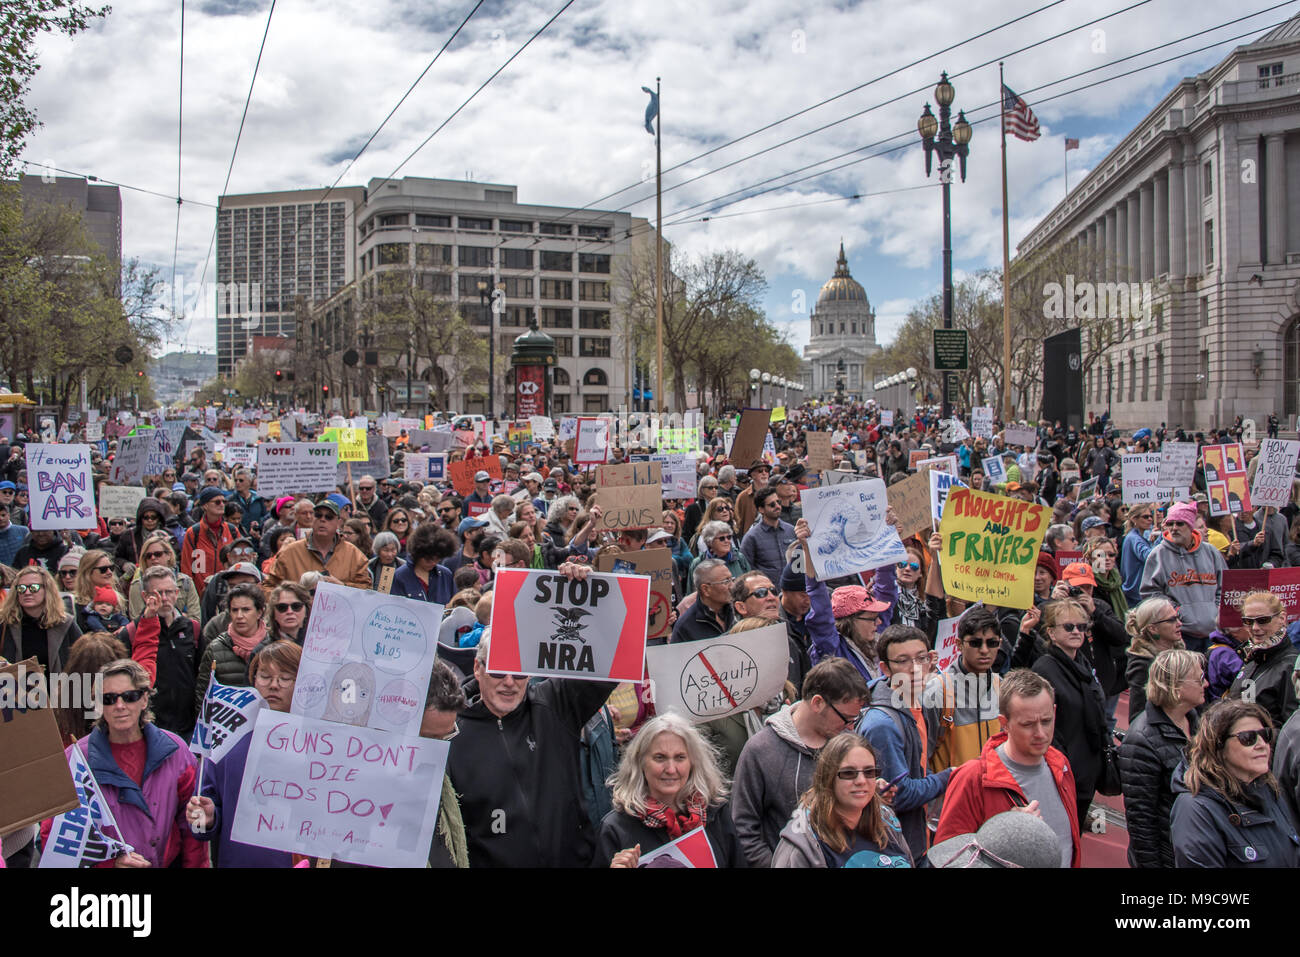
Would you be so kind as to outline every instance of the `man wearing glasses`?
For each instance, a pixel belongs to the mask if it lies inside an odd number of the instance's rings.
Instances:
[[[677,620],[670,638],[670,643],[701,640],[724,634],[729,631],[735,620],[735,614],[732,607],[731,590],[734,579],[726,563],[716,558],[708,558],[700,562],[694,569],[693,579],[697,592],[697,600]]]
[[[454,494],[450,492],[443,496],[436,507],[436,512],[439,522],[443,528],[455,532],[461,520],[461,511],[459,501]]]
[[[377,495],[377,482],[373,477],[365,476],[357,484],[359,505],[368,513],[375,528],[382,528],[384,520],[389,510],[389,506],[382,498]]]
[[[757,508],[759,519],[744,533],[740,548],[751,566],[757,571],[761,571],[772,581],[778,580],[785,562],[785,555],[790,545],[795,542],[794,526],[781,519],[782,507],[778,490],[769,486],[754,491],[752,500]]]
[[[314,505],[312,533],[281,548],[262,586],[269,596],[274,589],[284,581],[298,582],[306,571],[318,571],[324,576],[323,580],[361,589],[370,589],[372,584],[367,564],[368,558],[355,546],[339,536],[342,520],[339,505],[327,498]]]
[[[997,616],[985,607],[969,609],[958,622],[959,657],[943,672],[932,677],[926,688],[925,702],[938,720],[930,766],[934,770],[956,767],[979,756],[985,743],[999,732],[998,711],[999,678],[993,670],[1002,642]]]

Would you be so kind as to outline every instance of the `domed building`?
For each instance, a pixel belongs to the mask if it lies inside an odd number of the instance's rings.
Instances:
[[[812,396],[828,396],[835,393],[839,362],[844,362],[845,395],[864,396],[868,387],[868,359],[880,349],[875,336],[875,315],[864,289],[850,274],[842,242],[835,271],[832,277],[822,288],[810,319],[809,343],[805,347],[801,373],[805,387]]]

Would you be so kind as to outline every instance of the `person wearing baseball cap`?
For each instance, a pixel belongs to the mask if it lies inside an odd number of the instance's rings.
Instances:
[[[485,470],[479,469],[474,475],[474,490],[464,500],[466,504],[475,503],[490,505],[493,495],[490,489],[491,475]]]
[[[1204,654],[1208,646],[1208,637],[1217,625],[1222,574],[1228,568],[1220,551],[1206,543],[1196,528],[1198,514],[1194,502],[1180,502],[1168,508],[1160,540],[1151,551],[1144,565],[1139,592],[1141,600],[1160,595],[1172,600],[1183,623],[1183,639],[1187,648]]]
[[[771,473],[770,465],[760,459],[750,463],[747,474],[751,480],[751,485],[736,496],[736,532],[741,540],[758,518],[758,509],[754,499],[755,493],[766,487]]]
[[[322,580],[366,590],[370,589],[372,584],[365,554],[350,542],[341,538],[339,533],[342,523],[340,507],[336,502],[326,498],[314,505],[312,530],[310,534],[287,545],[278,552],[262,585],[268,597],[277,586],[286,581],[299,582],[304,572],[313,571],[322,574]]]
[[[825,583],[812,576],[807,554],[804,555],[806,587],[812,613],[806,622],[810,644],[810,658],[814,665],[825,658],[840,657],[848,659],[869,683],[880,677],[881,673],[875,647],[875,638],[883,616],[891,610],[891,604],[878,599],[862,585],[844,585],[828,593]],[[807,528],[806,520],[800,519],[799,528]]]

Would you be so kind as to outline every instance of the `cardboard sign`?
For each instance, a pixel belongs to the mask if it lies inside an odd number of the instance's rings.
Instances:
[[[82,444],[32,444],[27,446],[26,461],[30,499],[28,526],[33,530],[78,529],[94,528],[96,524],[93,481],[90,462],[90,446]]]
[[[627,485],[598,488],[595,497],[595,504],[601,508],[601,515],[595,526],[597,531],[611,531],[617,533],[625,530],[658,527],[662,525],[663,500],[661,484],[657,481],[648,485]],[[659,472],[659,463],[645,463],[655,466],[656,478]]]
[[[435,827],[449,747],[449,742],[344,725],[264,709],[257,717],[232,826],[231,839],[246,844],[371,866],[425,868]],[[421,711],[425,691],[420,689]]]
[[[970,432],[974,437],[992,440],[994,435],[993,426],[993,407],[974,407],[971,412],[971,425]]]
[[[1198,450],[1197,443],[1164,442],[1160,450],[1160,466],[1158,476],[1158,485],[1163,488],[1185,489],[1192,484],[1195,478]]]
[[[785,624],[780,622],[762,628],[701,640],[649,647],[646,654],[656,713],[674,711],[695,725],[763,706],[780,694],[788,675],[789,646]]]
[[[807,450],[806,468],[810,471],[825,471],[833,468],[832,449],[832,435],[828,432],[809,431],[804,433]]]
[[[596,470],[596,481],[598,488],[621,486],[644,485],[662,485],[662,463],[647,461],[643,462],[599,466]]]
[[[651,580],[641,575],[590,574],[585,581],[571,580],[553,572],[503,568],[496,574],[492,607],[492,635],[487,664],[487,671],[589,680],[641,682],[643,677]]]
[[[1250,490],[1250,499],[1255,508],[1267,507],[1284,508],[1290,503],[1297,459],[1300,455],[1300,442],[1266,438],[1261,441],[1254,480]]]
[[[887,503],[894,511],[898,522],[897,529],[899,535],[905,538],[931,530],[933,522],[931,508],[929,469],[927,468],[887,487]]]
[[[960,480],[945,472],[933,468],[929,473],[929,482],[932,524],[936,525],[941,520],[946,501],[950,490],[955,487],[967,487]]]
[[[404,475],[406,479],[423,483],[445,481],[447,476],[447,455],[440,453],[412,453],[405,454],[404,461]]]
[[[337,489],[337,446],[333,443],[292,442],[288,443],[265,443],[257,447],[258,495],[271,500],[286,495],[300,495],[312,492],[331,492]]]
[[[448,463],[447,472],[457,493],[464,497],[474,492],[474,475],[481,470],[488,473],[492,481],[503,481],[503,473],[499,457],[494,455],[481,458],[464,459]]]
[[[291,709],[295,715],[413,735],[419,732],[443,606],[321,582],[316,589]]]
[[[727,459],[738,468],[746,469],[762,455],[764,444],[764,438],[767,434],[771,410],[748,408],[742,411],[734,440],[729,447]]]
[[[1035,567],[1042,540],[1050,520],[1051,510],[1044,506],[966,488],[953,488],[947,497],[940,527],[943,543],[940,561],[945,593],[970,602],[983,602],[1006,608],[1028,608],[1032,604]]]
[[[1005,460],[999,455],[982,458],[982,466],[985,473],[987,484],[991,486],[1006,483],[1006,475]]]
[[[657,547],[628,552],[616,553],[606,552],[597,557],[596,566],[598,571],[608,573],[649,575],[651,584],[647,629],[647,639],[667,638],[671,632],[670,616],[673,593],[673,560],[668,548]]]
[[[584,417],[577,420],[576,441],[573,457],[575,463],[580,466],[602,464],[608,460],[608,428],[602,419]]]
[[[1034,428],[1009,426],[1004,431],[1004,441],[1007,446],[1022,446],[1028,449],[1035,449],[1038,443],[1038,433]]]
[[[858,481],[861,477],[851,470],[841,469],[837,469],[824,470],[820,474],[822,483],[826,486],[831,486]]]
[[[1220,628],[1241,627],[1241,604],[1247,593],[1258,590],[1269,591],[1276,595],[1286,608],[1288,624],[1300,620],[1300,568],[1283,568],[1258,570],[1226,570],[1222,572],[1219,614]]]
[[[99,514],[103,519],[124,518],[134,521],[139,503],[146,497],[145,489],[138,486],[116,486],[101,483],[99,494]]]
[[[1209,511],[1211,516],[1234,514],[1253,507],[1250,499],[1244,455],[1240,442],[1203,447],[1202,457],[1209,502]]]
[[[887,504],[885,483],[879,479],[868,479],[829,487],[801,490],[800,497],[804,517],[813,531],[807,547],[818,578],[835,578],[877,568],[906,558],[906,552],[895,529],[885,523]]]
[[[882,428],[892,428],[894,424],[894,410],[890,409],[882,409],[879,418],[879,423]]]
[[[77,808],[79,804],[53,710],[49,707],[50,697],[44,670],[34,657],[21,662],[0,667],[0,835]],[[86,710],[94,709],[94,701],[85,701]]]

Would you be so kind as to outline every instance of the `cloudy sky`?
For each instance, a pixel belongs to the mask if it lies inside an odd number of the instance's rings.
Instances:
[[[996,117],[998,58],[1006,59],[1007,83],[1030,102],[1044,127],[1040,141],[1008,143],[1013,245],[1064,196],[1063,137],[1078,137],[1082,148],[1069,154],[1070,181],[1077,183],[1179,80],[1215,65],[1232,49],[1300,10],[1296,2],[1225,25],[1274,4],[1259,0],[1240,8],[1206,0],[991,0],[792,4],[784,0],[577,0],[401,170],[401,174],[518,184],[522,202],[579,207],[632,185],[602,206],[653,217],[653,140],[641,127],[646,98],[640,87],[663,79],[664,153],[665,179],[665,234],[689,252],[733,247],[757,259],[769,279],[768,312],[798,349],[808,340],[807,316],[844,240],[852,270],[878,311],[878,339],[887,344],[913,303],[937,291],[940,281],[941,206],[938,189],[927,184],[915,122],[941,69],[954,76],[958,106],[976,123],[967,182],[953,190],[954,257],[959,272],[1001,265],[999,147]],[[220,195],[271,0],[190,0],[185,9],[180,242],[175,241],[180,10],[176,0],[115,0],[112,14],[87,34],[44,40],[31,99],[45,125],[29,142],[26,160],[166,194],[124,190],[124,252],[171,271],[174,252],[181,281],[198,282],[214,229],[215,200]],[[275,9],[228,193],[330,185],[475,3],[283,1]],[[559,9],[566,0],[487,0],[341,182],[353,186],[387,174]],[[196,316],[171,346],[213,351],[216,332],[211,318]],[[854,87],[832,102],[731,145],[724,144]],[[1076,93],[1077,87],[1165,60],[1170,61]]]

